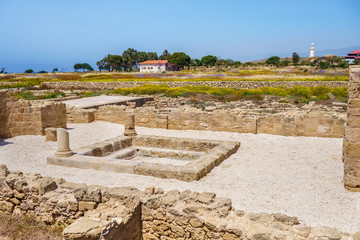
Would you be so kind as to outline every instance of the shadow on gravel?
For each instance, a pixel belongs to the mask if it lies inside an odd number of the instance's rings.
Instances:
[[[0,138],[0,146],[4,146],[9,144],[13,144],[14,143],[8,142],[6,142],[6,139]]]

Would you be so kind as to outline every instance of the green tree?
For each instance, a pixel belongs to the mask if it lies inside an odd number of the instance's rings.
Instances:
[[[82,64],[80,63],[78,63],[73,66],[73,67],[75,71],[76,73],[77,71],[78,70],[82,68]]]
[[[103,59],[98,61],[97,60],[96,65],[97,65],[100,72],[104,69],[105,69],[105,67],[106,61]]]
[[[201,58],[201,63],[203,66],[207,66],[207,67],[211,66],[215,66],[216,63],[218,59],[216,56],[210,55],[208,55]]]
[[[42,70],[38,72],[41,74],[46,73],[47,73],[49,72]]]
[[[194,59],[195,65],[196,66],[202,66],[201,60],[199,59]]]
[[[110,66],[108,68],[109,71],[121,71],[123,67],[123,57],[119,55],[113,55],[107,54],[109,55],[105,58],[106,64],[106,65]]]
[[[292,61],[294,65],[298,65],[296,64],[300,61],[300,57],[295,51],[292,55]]]
[[[271,57],[266,60],[266,64],[272,65],[276,65],[274,66],[278,67],[280,62],[280,58],[277,56],[273,56]]]
[[[330,63],[326,62],[320,62],[319,67],[322,69],[326,69],[326,68],[330,67]]]
[[[280,66],[284,67],[289,65],[290,61],[286,59],[286,60],[280,62],[279,65]]]
[[[90,71],[94,71],[94,70],[88,63],[82,63],[81,65],[81,69],[82,69],[84,73],[85,71],[86,70]]]
[[[190,60],[191,60],[189,56],[183,52],[175,52],[175,53],[168,55],[166,58],[169,62],[174,64],[181,69],[184,69],[185,66],[188,66],[189,69],[190,65]]]
[[[0,73],[4,73],[5,71],[5,67],[3,67],[2,69],[1,67]]]
[[[168,58],[166,57],[170,55],[170,54],[167,49],[165,49],[162,54],[163,55],[160,55],[159,59],[162,60],[164,60]]]
[[[58,68],[54,68],[52,71],[53,73],[58,72]]]
[[[25,70],[25,73],[33,73],[34,72],[33,69],[29,69]]]
[[[158,60],[159,58],[156,52],[149,52],[147,53],[148,57],[148,60]]]
[[[136,50],[132,48],[128,48],[127,50],[123,52],[122,57],[124,66],[124,70],[127,71],[132,71],[133,69],[136,65],[138,61],[137,60],[138,57],[137,50]]]
[[[139,64],[139,62],[143,62],[148,60],[148,53],[144,51],[141,51],[137,52],[137,54],[136,60]]]

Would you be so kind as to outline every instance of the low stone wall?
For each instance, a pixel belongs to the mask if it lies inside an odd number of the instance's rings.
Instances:
[[[67,123],[66,110],[66,105],[62,103],[56,103],[49,101],[35,101],[17,100],[17,97],[12,97],[8,94],[4,92],[0,92],[0,137],[12,137],[20,135],[45,135],[45,128],[50,127],[59,127],[66,128]]]
[[[271,114],[256,114],[242,111],[237,109],[229,110],[220,109],[212,111],[205,111],[197,108],[187,107],[162,110],[158,110],[152,107],[135,108],[135,116],[136,126],[182,130],[200,130],[225,131],[243,133],[272,134],[290,136],[332,137],[339,138],[344,136],[345,128],[345,114],[339,113],[333,113],[318,111],[290,111]],[[94,113],[94,119],[97,120],[125,124],[127,108],[126,106],[120,106],[111,105],[98,108]]]
[[[118,88],[129,88],[139,86],[146,84],[161,85],[166,84],[170,87],[178,87],[187,85],[196,86],[202,86],[225,87],[239,89],[245,88],[246,89],[255,89],[263,87],[273,87],[284,86],[286,87],[303,86],[311,87],[316,86],[341,87],[347,87],[347,81],[192,81],[176,81],[162,82],[156,81],[152,82],[150,81],[142,82],[138,81],[130,82],[84,82],[75,81],[71,82],[42,82],[40,88],[45,89],[70,90],[90,90],[94,91],[111,90]]]
[[[95,109],[86,109],[78,108],[71,106],[67,105],[66,107],[67,115],[67,122],[70,123],[88,123],[94,121],[94,115]]]
[[[348,95],[347,122],[346,131],[344,139],[343,151],[344,171],[344,184],[347,189],[353,191],[360,191],[360,67],[355,66],[350,68],[349,91]]]
[[[271,214],[260,213],[256,214],[235,210],[230,199],[217,197],[214,193],[205,192],[201,193],[186,191],[180,192],[176,190],[165,193],[160,188],[150,187],[143,192],[133,188],[109,188],[97,186],[87,186],[83,184],[68,183],[61,179],[55,179],[34,174],[24,174],[20,172],[9,172],[5,165],[0,165],[0,211],[11,214],[20,214],[32,216],[37,220],[48,223],[59,223],[70,224],[63,232],[64,240],[95,240],[99,239],[116,240],[142,239],[146,240],[195,239],[223,239],[227,240],[246,239],[325,239],[331,240],[350,239],[359,239],[360,232],[353,235],[342,232],[335,228],[325,227],[311,227],[301,223],[296,217],[290,217],[279,213]]]
[[[12,214],[22,214],[34,217],[38,221],[48,223],[54,223],[71,224],[64,232],[64,239],[83,239],[92,240],[99,239],[100,235],[110,237],[105,239],[118,239],[122,240],[135,239],[141,239],[140,196],[145,196],[145,193],[133,188],[115,188],[111,189],[97,186],[88,186],[84,184],[67,183],[62,179],[56,179],[48,177],[43,177],[38,174],[24,174],[20,172],[9,172],[5,165],[0,165],[0,211]]]

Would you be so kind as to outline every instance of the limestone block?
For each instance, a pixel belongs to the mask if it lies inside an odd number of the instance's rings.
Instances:
[[[7,177],[10,173],[6,166],[7,165],[1,164],[0,165],[0,177]]]
[[[101,234],[102,225],[100,221],[101,220],[93,219],[89,219],[81,218],[76,221],[64,229],[63,234],[65,240],[85,239],[88,240],[98,240]]]
[[[96,206],[98,204],[94,202],[89,202],[81,201],[79,203],[79,211],[86,211],[95,209]]]
[[[14,209],[14,205],[10,202],[4,201],[0,201],[0,211],[4,211],[7,212],[12,213]]]
[[[57,139],[56,128],[47,128],[45,129],[46,137],[46,141],[57,141]]]
[[[57,187],[57,185],[55,181],[54,181],[50,178],[45,178],[40,184],[39,193],[43,195],[48,192],[51,191],[55,190]]]

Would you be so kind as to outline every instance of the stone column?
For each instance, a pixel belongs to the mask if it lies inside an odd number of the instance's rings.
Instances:
[[[57,142],[58,148],[56,154],[55,152],[55,156],[60,157],[67,157],[73,155],[73,153],[70,148],[69,145],[69,132],[62,128],[58,128],[57,131]]]
[[[350,73],[348,87],[348,100],[347,117],[346,130],[343,145],[344,178],[344,182],[345,188],[351,191],[360,191],[360,66],[351,66],[349,70]]]
[[[129,112],[126,117],[125,128],[124,135],[127,136],[133,136],[137,135],[135,129],[135,114],[133,112]]]

